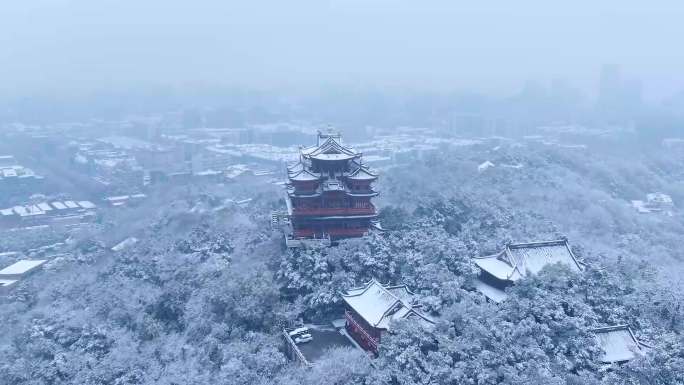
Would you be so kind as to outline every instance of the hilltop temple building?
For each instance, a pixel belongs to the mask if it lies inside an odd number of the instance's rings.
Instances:
[[[498,303],[506,299],[507,295],[505,289],[523,277],[536,274],[546,266],[558,263],[562,264],[574,271],[580,272],[584,269],[572,251],[567,239],[529,243],[511,244],[507,245],[504,250],[496,254],[482,257],[477,257],[473,260],[480,270],[479,278],[476,283],[476,289],[485,295],[489,300]]]
[[[614,326],[603,327],[592,330],[603,353],[600,358],[600,362],[607,365],[616,363],[621,364],[625,363],[645,353],[651,347],[638,340],[628,325],[618,325]]]
[[[362,154],[344,146],[339,133],[326,133],[318,132],[317,145],[300,149],[300,161],[288,167],[287,208],[291,232],[286,239],[289,247],[299,247],[303,240],[323,240],[329,242],[343,238],[364,236],[372,226],[376,226],[377,212],[370,199],[378,195],[373,189],[372,184],[378,177],[362,161]]]
[[[362,349],[377,354],[382,334],[391,328],[392,321],[403,319],[410,319],[427,324],[431,324],[435,322],[420,311],[420,305],[416,302],[414,293],[410,291],[406,285],[400,285],[392,286],[384,285],[373,279],[362,287],[349,290],[341,295],[345,305],[345,328],[347,332]]]

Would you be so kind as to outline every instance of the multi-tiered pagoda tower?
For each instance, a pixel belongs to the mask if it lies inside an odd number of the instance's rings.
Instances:
[[[372,184],[377,178],[377,174],[373,173],[362,161],[362,154],[343,145],[340,133],[325,133],[319,132],[316,146],[301,148],[299,162],[288,166],[287,205],[291,228],[291,233],[288,237],[288,245],[297,246],[305,239],[317,239],[333,241],[342,238],[363,236],[374,224],[378,214],[370,199],[379,194],[372,189]]]

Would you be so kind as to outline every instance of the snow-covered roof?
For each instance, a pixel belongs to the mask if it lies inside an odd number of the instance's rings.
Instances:
[[[320,177],[314,174],[307,170],[303,170],[293,175],[289,175],[289,179],[293,181],[315,181],[320,179]]]
[[[520,278],[520,276],[516,271],[510,264],[505,261],[495,257],[486,257],[482,258],[475,258],[474,263],[483,270],[489,273],[495,277],[502,280],[516,280]]]
[[[637,210],[638,213],[651,213],[652,211],[649,207],[648,209],[646,202],[645,202],[641,200],[632,200],[631,203],[632,207]]]
[[[195,173],[196,176],[213,176],[222,174],[222,172],[220,171],[209,169],[201,171]]]
[[[628,325],[619,325],[594,329],[593,331],[600,346],[604,353],[600,360],[602,363],[612,363],[628,361],[643,353],[644,346],[637,340]]]
[[[97,207],[95,204],[89,201],[79,201],[77,202],[82,208],[87,209],[93,209]]]
[[[52,202],[51,205],[55,208],[59,210],[63,210],[67,208],[62,202]]]
[[[319,188],[311,192],[297,192],[295,188],[289,185],[286,189],[288,196],[293,197],[304,197],[302,198],[311,197],[316,197],[321,196],[321,191],[323,190]]]
[[[14,206],[13,208],[14,212],[18,215],[23,216],[27,215],[28,211],[25,206]]]
[[[333,161],[348,160],[352,159],[356,156],[352,154],[334,153],[323,153],[321,154],[317,154],[309,156],[313,159],[328,161]]]
[[[13,275],[21,275],[26,273],[32,270],[37,268],[43,264],[47,262],[47,260],[21,260],[1,270],[0,271],[0,277],[4,276]]]
[[[37,205],[28,205],[30,206],[25,206],[25,213],[19,215],[23,216],[29,216],[44,215],[45,213],[44,211],[40,209]]]
[[[495,164],[490,161],[486,161],[484,162],[478,166],[478,171],[481,172],[482,172],[492,167],[495,167]]]
[[[505,291],[488,284],[481,280],[477,279],[475,282],[475,289],[481,293],[486,297],[495,303],[499,303],[505,300],[509,296]]]
[[[124,196],[113,196],[104,198],[104,200],[108,201],[113,202],[125,201],[131,198],[131,197],[127,195],[122,195]]]
[[[373,219],[378,217],[378,214],[369,214],[367,215],[341,215],[319,216],[313,216],[308,218],[309,220],[318,221],[332,220],[343,219],[348,219],[352,218],[357,219]]]
[[[111,250],[117,252],[125,249],[134,245],[138,242],[138,239],[134,237],[130,237],[112,247]]]
[[[13,213],[21,217],[27,217],[40,215],[44,215],[46,211],[44,211],[36,205],[29,205],[27,206],[15,206],[10,209],[14,212]],[[8,215],[4,212],[3,210],[3,215]]]
[[[291,164],[287,166],[288,175],[289,174],[295,174],[301,172],[305,168],[303,164],[300,162],[296,162],[298,163]]]
[[[356,197],[374,197],[379,195],[379,193],[375,191],[364,192],[360,192],[346,188],[345,191],[347,195],[347,196]]]
[[[348,176],[349,179],[358,180],[373,180],[377,178],[377,174],[374,173],[366,167],[362,166],[360,166],[354,171],[350,174]]]
[[[36,205],[42,210],[45,211],[52,211],[53,209],[48,203],[44,202]]]
[[[79,208],[79,206],[75,203],[77,202],[71,201],[65,201],[64,203],[68,208],[73,209]]]
[[[360,154],[350,148],[344,146],[337,140],[341,137],[338,135],[323,135],[319,134],[319,140],[325,137],[325,141],[317,146],[313,146],[301,149],[301,153],[303,157],[326,161],[327,160],[346,160],[353,159],[360,156]]]
[[[647,198],[648,202],[652,203],[667,204],[672,204],[673,202],[672,198],[668,195],[663,193],[657,192],[655,193],[651,193],[647,194]]]
[[[515,281],[529,274],[536,274],[546,266],[551,264],[560,263],[565,265],[578,272],[582,270],[581,266],[572,252],[567,240],[558,240],[556,241],[541,242],[518,244],[510,244],[500,253],[488,256],[475,258],[474,261],[481,269],[501,280],[506,280]]]
[[[0,279],[0,289],[5,289],[9,287],[10,287],[18,282],[18,280],[6,279]]]
[[[349,290],[342,295],[343,300],[360,316],[372,326],[381,329],[388,329],[392,320],[405,319],[411,317],[417,317],[426,322],[430,323],[434,323],[431,319],[424,315],[416,309],[412,303],[414,295],[405,285],[391,286],[384,286],[374,279],[362,287]]]

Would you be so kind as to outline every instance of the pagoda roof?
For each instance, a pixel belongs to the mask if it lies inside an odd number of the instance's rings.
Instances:
[[[349,215],[343,215],[321,216],[312,216],[307,219],[315,221],[324,220],[333,220],[356,219],[370,219],[377,218],[379,214],[351,214]]]
[[[346,195],[354,197],[374,197],[379,195],[379,193],[375,191],[365,192],[363,192],[353,191],[347,188],[346,190],[345,188]]]
[[[359,167],[347,176],[347,178],[355,180],[372,180],[377,179],[378,175],[372,172],[368,167],[361,165]]]
[[[323,154],[319,154],[311,155],[310,157],[311,159],[327,161],[343,161],[352,159],[361,155],[356,155],[337,153],[321,153]]]
[[[287,189],[287,193],[289,197],[302,198],[308,198],[317,197],[321,196],[321,193],[320,189],[316,189],[316,190],[309,193],[297,193],[295,188],[293,187],[288,187]]]
[[[406,285],[388,286],[383,285],[374,279],[373,279],[361,287],[349,290],[341,295],[345,302],[351,308],[369,324],[375,328],[384,329],[388,329],[392,321],[402,319],[417,318],[424,322],[434,324],[432,320],[421,312],[413,305],[414,295]]]
[[[302,170],[296,173],[289,175],[289,179],[292,181],[316,181],[320,179],[320,176],[317,175],[305,169]]]
[[[287,165],[287,170],[288,174],[295,174],[305,169],[305,168],[301,161],[296,163]]]
[[[505,290],[495,287],[484,281],[480,279],[476,279],[474,283],[475,289],[481,293],[487,298],[495,303],[499,303],[505,300],[508,296]]]
[[[475,264],[483,270],[500,280],[516,281],[530,274],[536,274],[546,266],[551,264],[560,263],[565,265],[578,272],[583,269],[572,252],[566,239],[554,241],[514,244],[510,244],[502,251],[496,254],[488,256],[474,258]]]
[[[316,146],[307,147],[301,149],[302,156],[306,158],[331,161],[340,160],[347,160],[356,158],[362,155],[352,149],[343,145],[338,141],[340,136],[325,136],[325,141]]]

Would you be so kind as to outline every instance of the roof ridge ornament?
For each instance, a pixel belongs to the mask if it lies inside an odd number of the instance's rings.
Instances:
[[[323,139],[327,140],[331,138],[333,139],[337,139],[341,141],[341,133],[333,128],[332,125],[328,125],[325,130],[320,130],[320,129],[316,132],[318,133],[317,138],[317,145],[320,146],[321,144],[321,139]]]

